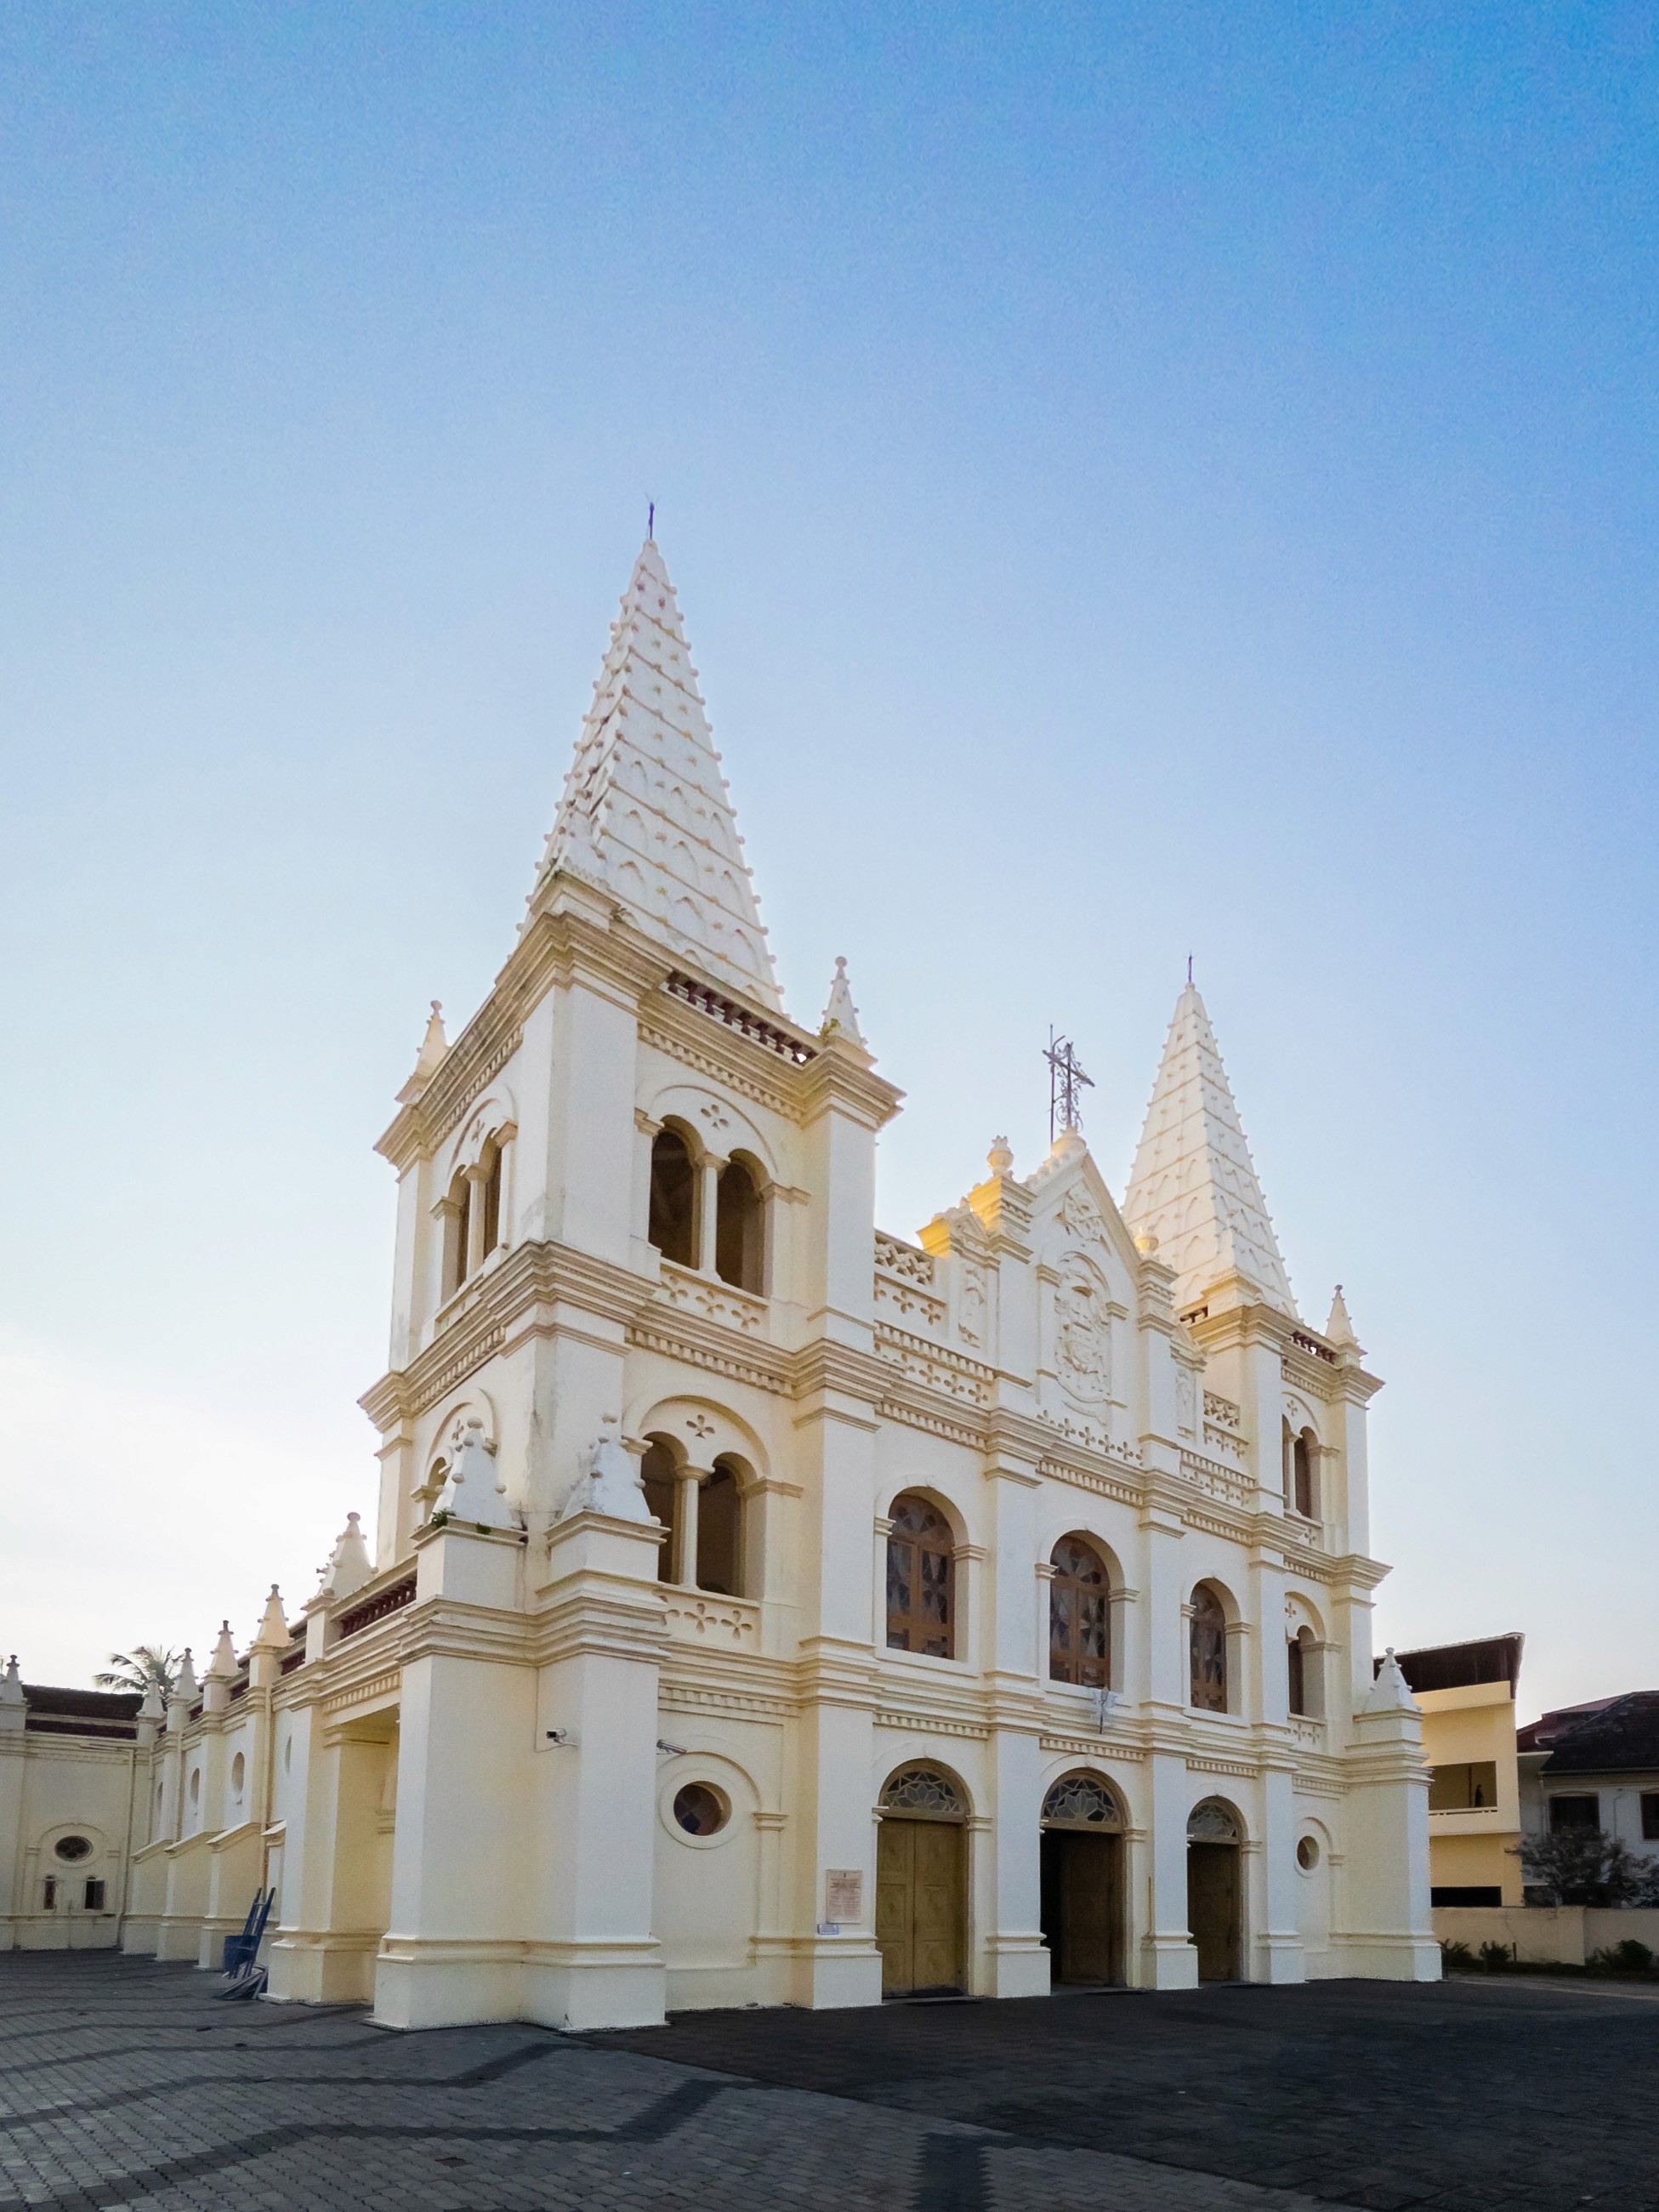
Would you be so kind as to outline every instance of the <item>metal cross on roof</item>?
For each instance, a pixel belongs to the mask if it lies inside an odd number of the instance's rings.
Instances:
[[[1044,1055],[1050,1070],[1050,1141],[1052,1146],[1058,1129],[1077,1129],[1080,1125],[1079,1091],[1083,1088],[1094,1085],[1078,1060],[1071,1040],[1057,1036],[1051,1025],[1049,1045]]]

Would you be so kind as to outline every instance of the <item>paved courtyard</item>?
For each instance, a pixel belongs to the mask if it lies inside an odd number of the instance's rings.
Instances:
[[[1291,1990],[1220,1989],[1185,1996],[1072,1995],[1040,2003],[912,2005],[870,2013],[684,2014],[663,2030],[577,2039],[517,2025],[397,2035],[372,2027],[357,2008],[305,2009],[214,2002],[215,1981],[189,1968],[101,1954],[0,1955],[0,2205],[241,2212],[243,2208],[387,2208],[387,2212],[488,2212],[522,2207],[876,2208],[897,2212],[1310,2212],[1316,2204],[1460,2212],[1659,2207],[1659,2004],[1654,1993],[1481,1979],[1420,1990],[1352,1983]]]

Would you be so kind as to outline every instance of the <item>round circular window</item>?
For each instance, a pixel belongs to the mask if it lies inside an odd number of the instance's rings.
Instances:
[[[69,1835],[59,1838],[54,1847],[55,1854],[59,1860],[71,1863],[79,1862],[92,1855],[94,1848],[90,1839],[80,1835]]]
[[[1298,1840],[1296,1849],[1297,1863],[1304,1871],[1310,1871],[1317,1866],[1320,1857],[1319,1844],[1312,1835],[1305,1835]]]
[[[721,1797],[712,1789],[702,1784],[690,1784],[680,1789],[674,1798],[672,1809],[676,1823],[690,1836],[702,1837],[713,1836],[726,1825],[729,1810]]]

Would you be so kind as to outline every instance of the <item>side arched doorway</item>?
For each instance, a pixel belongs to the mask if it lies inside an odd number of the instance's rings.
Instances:
[[[1041,1863],[1041,1925],[1051,1957],[1051,1980],[1055,1985],[1112,1985],[1123,1981],[1123,1820],[1121,1809],[1109,1786],[1094,1774],[1077,1773],[1063,1777],[1049,1789],[1042,1809]]]
[[[938,1768],[917,1764],[897,1770],[882,1790],[878,1839],[876,1937],[883,1962],[882,1986],[884,1997],[961,1992],[966,1981],[966,1807],[956,1784]]]
[[[1189,1933],[1198,1954],[1198,1978],[1200,1983],[1237,1981],[1243,1978],[1242,1839],[1238,1820],[1230,1806],[1212,1799],[1194,1808],[1188,1823],[1188,1901]]]

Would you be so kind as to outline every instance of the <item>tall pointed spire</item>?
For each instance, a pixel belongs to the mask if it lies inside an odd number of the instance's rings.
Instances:
[[[1125,1200],[1123,1217],[1134,1236],[1156,1235],[1160,1258],[1177,1272],[1174,1294],[1178,1306],[1191,1305],[1230,1272],[1249,1278],[1268,1303],[1293,1318],[1297,1310],[1204,1003],[1190,981],[1176,1003]]]
[[[703,975],[776,1012],[782,1009],[775,969],[672,585],[656,544],[648,538],[637,559],[581,732],[538,881],[559,867],[605,884],[643,927]]]

